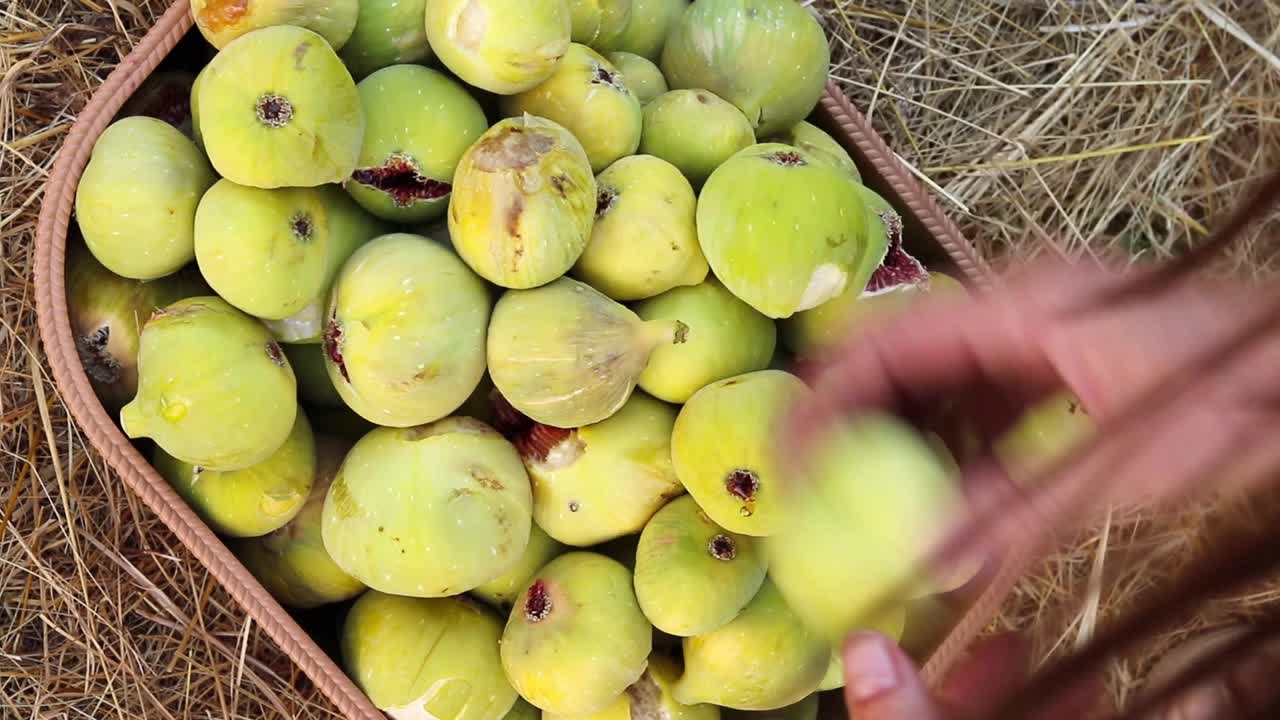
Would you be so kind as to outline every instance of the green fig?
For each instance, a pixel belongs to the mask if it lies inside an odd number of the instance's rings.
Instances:
[[[775,710],[755,711],[736,710],[727,708],[722,710],[721,714],[724,720],[817,720],[819,709],[819,695],[815,693],[808,696],[796,703]]]
[[[408,429],[379,428],[360,439],[348,454],[327,495],[323,511],[323,537],[325,548],[344,571],[378,591],[418,597],[442,597],[464,593],[499,577],[513,567],[525,552],[531,532],[532,503],[528,477],[513,446],[490,427],[472,418],[456,417]]]
[[[196,209],[202,195],[217,179],[207,160],[193,142],[172,125],[156,118],[137,116],[120,119],[105,129],[96,141],[88,163],[78,183],[75,201],[76,219],[86,245],[98,261],[110,271],[125,278],[150,280],[174,273],[195,258],[193,226]]]
[[[339,53],[354,78],[361,79],[382,68],[403,63],[424,63],[433,57],[424,22],[428,0],[359,0],[358,16],[352,34]]]
[[[648,393],[668,402],[683,404],[699,390],[715,381],[768,368],[775,352],[777,331],[774,323],[737,298],[711,276],[701,284],[673,289],[636,305],[633,310],[645,321],[680,319],[690,328],[686,342],[680,345],[664,346],[655,349],[639,379],[639,386]]]
[[[109,413],[115,413],[136,394],[138,377],[137,363],[141,328],[153,312],[177,300],[210,292],[197,273],[184,271],[150,281],[131,280],[112,273],[99,263],[82,243],[68,244],[66,267],[67,309],[78,356],[96,394]]]
[[[195,107],[204,147],[217,173],[237,184],[260,188],[309,187],[344,181],[356,169],[366,122],[353,78],[323,37],[302,27],[274,26],[247,33],[232,41],[207,65],[197,83]]]
[[[654,296],[678,286],[696,285],[706,279],[709,269],[698,242],[695,217],[696,199],[693,189],[677,168],[656,157],[642,155],[621,158],[597,177],[597,209],[589,243],[573,270],[574,276],[618,301],[638,300]]]
[[[167,70],[156,72],[148,76],[121,109],[119,117],[142,116],[155,118],[168,123],[189,137],[193,134],[191,103],[191,94],[196,76],[192,73],[180,70]]]
[[[342,49],[356,26],[360,3],[368,0],[190,0],[192,16],[198,29],[210,44],[221,50],[238,37],[258,29],[274,26],[298,26],[318,33],[335,50]]]
[[[761,142],[786,144],[811,153],[818,159],[825,153],[829,160],[848,171],[861,182],[861,174],[848,151],[826,132],[807,121],[800,121],[794,125],[761,139]]]
[[[604,42],[599,38],[592,45],[600,51],[626,51],[656,62],[660,56],[669,33],[689,5],[689,0],[631,0],[631,17],[621,34]]]
[[[771,580],[766,579],[756,596],[736,618],[718,629],[683,641],[685,672],[673,690],[676,700],[687,705],[707,703],[740,710],[774,710],[796,703],[817,690],[829,664],[830,647],[824,638],[801,622]]]
[[[745,115],[761,137],[795,125],[812,113],[825,89],[830,63],[830,50],[825,34],[813,13],[795,0],[697,0],[673,27],[662,51],[661,68],[672,88],[704,88],[735,104]]]
[[[642,116],[640,102],[623,80],[621,73],[604,57],[585,45],[573,42],[551,77],[531,89],[501,98],[500,107],[507,117],[519,117],[527,114],[545,118],[564,127],[581,143],[593,171],[599,173],[620,158],[634,153],[640,143]]]
[[[190,121],[191,129],[190,136],[202,154],[205,150],[203,136],[200,128],[198,103],[199,89],[202,79],[206,76],[207,64],[196,75],[191,87],[188,102],[190,110]]]
[[[522,698],[518,696],[515,704],[512,708],[502,720],[540,720],[542,716],[542,712]]]
[[[635,585],[637,599],[645,615],[657,629],[679,637],[700,635],[720,628],[736,617],[757,593],[765,579],[766,567],[763,550],[755,539],[726,531],[708,518],[691,496],[683,496],[672,501],[654,515],[641,534],[636,556]]]
[[[498,608],[508,609],[520,593],[546,564],[564,552],[565,548],[535,524],[533,528],[525,551],[516,565],[500,576],[471,590],[471,594]]]
[[[1023,484],[1031,482],[1054,463],[1059,461],[1092,435],[1097,426],[1071,392],[1063,391],[1051,395],[1034,404],[996,441],[995,448],[997,456],[1015,481]]]
[[[341,657],[348,674],[376,707],[401,720],[436,718],[443,720],[498,720],[512,709],[518,697],[503,675],[498,648],[502,624],[490,611],[464,598],[421,599],[397,596],[370,591],[355,601],[342,626]]]
[[[555,122],[528,115],[497,122],[464,154],[455,173],[448,211],[448,231],[457,253],[481,277],[504,288],[527,289],[546,284],[568,271],[581,255],[590,237],[595,208],[596,186],[587,155],[574,135]]]
[[[567,545],[587,547],[639,532],[667,500],[684,492],[671,465],[670,438],[676,415],[675,408],[635,392],[617,412],[601,422],[570,430],[534,423],[498,397],[498,427],[514,443],[521,455],[532,484],[535,521],[553,538]]]
[[[142,328],[138,358],[138,392],[135,398],[121,409],[120,421],[128,438],[149,437],[170,456],[208,470],[236,470],[260,463],[280,449],[294,428],[297,411],[296,379],[280,347],[261,324],[215,296],[201,296],[180,300],[156,311]]]
[[[866,212],[860,185],[851,175],[805,151],[781,144],[758,144],[737,153],[714,171],[701,191],[697,211],[697,233],[705,255],[714,273],[728,290],[768,317],[781,318],[818,306],[839,295],[847,287],[864,287],[883,256],[885,247],[872,248],[867,231]]]
[[[972,575],[967,566],[942,573],[924,565],[942,533],[966,508],[956,468],[939,456],[938,449],[911,427],[891,416],[869,414],[835,425],[814,439],[815,452],[804,462],[809,471],[784,483],[778,527],[766,544],[771,576],[799,616],[834,642],[855,628],[875,624],[883,609],[925,594],[953,589],[960,574]],[[839,553],[815,552],[814,548],[839,548]]]
[[[679,479],[712,521],[735,533],[760,537],[771,535],[779,524],[784,477],[774,450],[774,437],[780,417],[790,405],[810,392],[807,386],[793,375],[777,370],[762,370],[717,381],[696,392],[683,407],[676,421],[672,439],[672,458]]]
[[[366,121],[364,140],[357,167],[345,187],[354,199],[369,212],[385,220],[400,223],[426,222],[443,216],[448,204],[454,173],[463,154],[489,127],[481,106],[461,84],[439,71],[415,65],[396,65],[377,70],[357,85]]]
[[[621,563],[591,552],[574,552],[560,556],[543,568],[517,598],[502,637],[500,646],[503,668],[519,694],[544,712],[565,715],[582,715],[602,711],[642,676],[652,647],[652,629],[637,606],[630,573]]]
[[[572,20],[569,4],[566,0],[428,0],[426,17],[426,29],[431,48],[442,63],[467,84],[500,95],[512,94],[528,90],[550,77],[567,51],[571,40]]]
[[[360,247],[342,268],[331,292],[324,341],[329,377],[346,403],[369,421],[389,427],[408,427],[438,420],[455,411],[476,388],[485,371],[484,346],[491,305],[483,284],[452,252],[425,238],[404,233],[381,236]]]
[[[629,52],[617,51],[606,54],[607,59],[622,73],[624,81],[643,106],[669,90],[667,83],[656,64],[644,57]]]
[[[588,286],[568,278],[561,278],[533,290],[509,290],[495,305],[489,331],[487,353],[489,371],[497,389],[512,406],[538,423],[560,428],[575,428],[600,422],[617,412],[629,397],[654,348],[684,341],[687,327],[677,320],[644,322],[630,310]]]
[[[329,377],[325,362],[325,356],[322,346],[311,344],[283,344],[282,348],[296,377],[300,401],[310,405],[333,408],[345,406],[341,397]]]
[[[736,153],[756,143],[755,136],[748,120],[736,107],[706,90],[696,89],[678,89],[663,93],[643,107],[643,131],[638,151],[664,159],[676,166],[694,186],[701,186],[714,170]]]
[[[572,23],[572,42],[593,46],[598,43],[605,46],[615,41],[623,33],[631,19],[632,0],[569,0]]]
[[[719,720],[722,710],[715,705],[703,704],[691,706],[682,705],[672,697],[672,689],[679,678],[680,672],[676,662],[656,651],[650,658],[644,674],[612,703],[601,711],[584,715],[561,715],[553,713],[545,713],[546,720]]]
[[[314,439],[315,451],[315,481],[298,514],[284,526],[268,534],[240,541],[233,548],[237,556],[246,567],[264,586],[276,600],[289,607],[304,609],[340,602],[356,597],[366,588],[362,583],[346,573],[331,559],[323,545],[321,530],[323,503],[332,482],[351,444],[333,437],[316,435]]]

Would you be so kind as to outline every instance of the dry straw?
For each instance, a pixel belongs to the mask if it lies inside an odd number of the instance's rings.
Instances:
[[[990,256],[1113,254],[1147,260],[1173,256],[1205,237],[1205,224],[1237,204],[1244,185],[1280,163],[1280,0],[869,0],[857,2],[814,2],[833,36],[838,81]],[[0,444],[0,718],[325,718],[337,715],[230,601],[153,515],[123,488],[70,425],[39,357],[29,267],[39,192],[59,143],[93,90],[166,6],[161,0],[21,0],[0,4]],[[1103,527],[1083,534],[1022,583],[997,624],[1031,631],[1041,658],[1076,647],[1198,556],[1221,528],[1251,523],[1250,508],[1219,507],[1159,514],[1148,511],[1113,516]],[[1280,581],[1210,604],[1194,621],[1112,665],[1108,680],[1117,700],[1130,699],[1153,661],[1186,633],[1259,614],[1280,600]],[[1237,251],[1226,269],[1258,278],[1272,275],[1279,219],[1274,218]]]

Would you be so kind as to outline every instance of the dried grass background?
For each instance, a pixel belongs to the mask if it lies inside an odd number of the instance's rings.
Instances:
[[[990,257],[1019,258],[1043,254],[1112,254],[1141,259],[1172,256],[1202,239],[1213,220],[1233,205],[1251,179],[1280,164],[1280,0],[821,0],[815,3],[834,39],[836,77]],[[165,527],[120,484],[70,423],[42,362],[33,307],[31,252],[41,188],[61,139],[95,88],[165,7],[161,0],[10,0],[0,4],[0,455],[0,718],[330,718],[337,714],[184,551]],[[1133,513],[1085,534],[1023,582],[998,624],[1031,631],[1042,658],[1069,649],[1188,561],[1212,539],[1215,524],[1249,519],[1239,507],[1174,514]],[[1183,627],[1111,667],[1108,680],[1118,702],[1132,696],[1154,657],[1187,632],[1247,617],[1280,600],[1280,583],[1211,604]],[[1231,257],[1233,271],[1264,277],[1275,272],[1276,218]]]

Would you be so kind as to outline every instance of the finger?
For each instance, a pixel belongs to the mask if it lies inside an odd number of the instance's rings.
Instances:
[[[931,698],[912,663],[897,645],[881,634],[862,631],[851,636],[843,649],[846,679],[844,694],[851,717],[860,720],[955,720],[944,716]]]

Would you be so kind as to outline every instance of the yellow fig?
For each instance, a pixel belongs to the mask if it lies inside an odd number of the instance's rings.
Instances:
[[[756,140],[751,125],[739,109],[707,90],[697,89],[677,89],[661,94],[643,107],[643,132],[638,149],[640,153],[659,157],[673,164],[696,186],[700,187],[717,168],[736,153],[754,144]]]
[[[719,720],[722,710],[715,705],[703,704],[688,706],[677,702],[672,695],[672,689],[679,678],[680,672],[676,662],[664,655],[656,652],[650,656],[648,666],[643,675],[620,695],[616,701],[601,711],[582,715],[561,715],[547,712],[544,716],[546,720]]]
[[[823,130],[807,121],[801,121],[775,134],[760,139],[762,142],[787,144],[812,153],[817,157],[827,156],[830,161],[848,171],[857,179],[861,180],[861,174],[849,153],[843,146]]]
[[[689,0],[631,0],[631,15],[628,23],[619,35],[604,42],[599,37],[592,46],[601,51],[626,51],[657,62],[669,33],[689,5]]]
[[[644,57],[629,52],[617,51],[606,54],[607,59],[623,74],[623,79],[643,106],[669,90],[665,80],[656,64]]]
[[[356,26],[361,0],[190,0],[192,16],[199,31],[214,48],[222,49],[233,40],[256,29],[281,25],[304,27],[319,34],[336,50],[344,46]]]
[[[535,524],[532,529],[528,544],[519,561],[502,575],[472,590],[471,594],[498,608],[508,609],[519,594],[545,565],[565,551],[564,547]]]
[[[512,94],[530,89],[550,77],[568,49],[572,32],[572,18],[567,0],[429,0],[426,11],[426,30],[431,49],[443,64],[467,84],[501,95]]]
[[[397,64],[422,63],[431,59],[432,53],[428,40],[424,20],[428,0],[359,0],[359,13],[351,36],[341,50],[340,55],[354,77],[359,80],[382,68]]]
[[[724,720],[817,720],[819,709],[819,695],[815,693],[794,704],[774,710],[762,711],[750,711],[727,709],[722,710],[721,714]]]
[[[572,23],[572,42],[593,46],[597,44],[606,46],[613,42],[623,33],[631,19],[632,0],[569,0]]]

